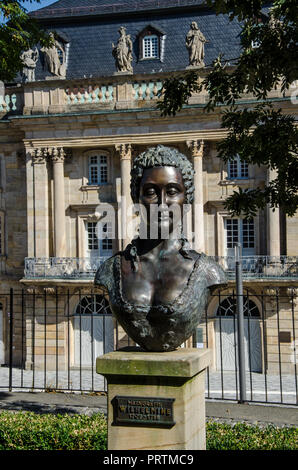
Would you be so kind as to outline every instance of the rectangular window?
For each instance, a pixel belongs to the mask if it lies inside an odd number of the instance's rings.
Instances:
[[[234,248],[239,241],[239,228],[238,219],[227,219],[226,222],[227,242],[227,248]]]
[[[100,222],[86,222],[87,240],[87,251],[86,256],[92,258],[97,258],[101,256],[111,256],[113,251],[112,222],[107,222],[103,224]]]
[[[228,178],[231,179],[244,179],[249,177],[248,164],[246,161],[241,161],[239,156],[238,156],[228,162]]]
[[[159,56],[159,46],[158,48],[159,42],[158,37],[154,35],[150,36],[145,36],[143,39],[143,58],[158,58]]]
[[[243,236],[242,234],[243,240],[243,248],[254,248],[255,244],[254,228],[254,224],[253,220],[249,220],[245,219],[242,222],[242,228]]]
[[[233,257],[235,254],[234,249],[237,244],[240,243],[242,247],[242,257],[255,255],[255,231],[254,220],[243,219],[239,219],[233,218],[235,219],[225,219],[226,241],[226,247],[227,255]]]
[[[88,222],[87,225],[88,246],[88,250],[98,250],[99,246],[97,234],[97,223],[95,222]]]
[[[93,185],[100,184],[104,184],[108,182],[108,165],[107,156],[105,155],[100,155],[98,156],[93,156],[89,157],[89,184]]]
[[[103,254],[107,251],[111,251],[112,249],[112,239],[110,238],[112,233],[112,226],[111,222],[107,222],[107,223],[103,225],[102,230],[102,248]]]

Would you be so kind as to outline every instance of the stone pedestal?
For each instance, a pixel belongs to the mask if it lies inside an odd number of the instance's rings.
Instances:
[[[108,392],[108,450],[205,450],[205,369],[211,364],[211,351],[206,349],[181,349],[171,352],[158,353],[152,352],[145,352],[137,348],[126,348],[109,353],[97,358],[96,367],[97,373],[104,375],[107,380]]]

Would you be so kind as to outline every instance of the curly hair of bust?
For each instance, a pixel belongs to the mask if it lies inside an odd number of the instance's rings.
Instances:
[[[156,167],[173,166],[181,171],[183,181],[186,192],[185,203],[190,205],[193,201],[194,185],[194,171],[191,163],[186,156],[181,153],[177,150],[173,148],[158,145],[157,147],[153,147],[148,149],[135,158],[131,170],[131,196],[134,203],[139,202],[140,186],[143,175],[145,169]],[[136,239],[126,247],[126,252],[130,260],[134,271],[138,271],[138,264],[137,243]],[[183,233],[181,233],[180,240],[181,244],[180,253],[186,258],[192,258],[189,254],[189,242]]]
[[[193,201],[194,187],[194,170],[191,163],[186,156],[181,153],[176,149],[160,145],[156,146],[158,147],[151,147],[139,155],[134,159],[131,171],[131,196],[134,203],[137,203],[139,199],[140,185],[144,170],[155,167],[172,166],[180,170],[182,175],[183,181],[186,191],[186,198],[185,202],[190,205]]]

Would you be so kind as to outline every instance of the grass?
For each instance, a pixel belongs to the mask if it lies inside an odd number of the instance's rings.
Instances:
[[[90,417],[83,415],[72,415],[36,414],[32,412],[0,412],[0,450],[107,450],[107,427],[105,417],[101,414],[95,414]],[[207,450],[298,450],[298,433],[297,428],[277,428],[273,426],[261,427],[238,423],[233,426],[226,424],[208,422],[206,426]]]

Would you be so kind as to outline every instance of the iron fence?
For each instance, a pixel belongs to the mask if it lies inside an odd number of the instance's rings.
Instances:
[[[31,390],[46,390],[82,392],[106,392],[105,379],[95,371],[96,357],[110,351],[134,344],[112,317],[107,301],[100,290],[56,288],[26,289],[0,294],[0,388],[10,391]],[[297,326],[296,288],[269,288],[258,292],[245,291],[243,295],[244,315],[244,337],[246,392],[247,401],[269,403],[298,405],[296,344]],[[230,290],[213,292],[199,325],[193,335],[182,347],[206,347],[212,350],[212,363],[206,374],[206,399],[239,400],[239,364],[237,350],[237,334],[236,291]]]

